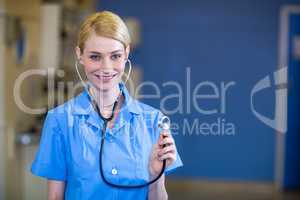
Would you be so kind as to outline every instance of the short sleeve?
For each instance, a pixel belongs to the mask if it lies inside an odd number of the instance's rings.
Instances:
[[[55,112],[51,113],[48,113],[44,122],[40,143],[35,159],[32,164],[31,171],[34,175],[42,177],[53,180],[58,180],[62,181],[66,180],[67,173],[66,166],[66,161],[64,139],[60,128],[57,120],[55,116]]]
[[[178,168],[183,166],[182,160],[181,159],[178,153],[178,150],[176,153],[176,159],[174,163],[165,169],[165,174],[168,175]]]
[[[183,166],[183,163],[177,149],[177,146],[176,149],[176,159],[174,163],[166,168],[165,170],[165,174],[168,175],[174,171],[178,168]],[[160,111],[156,120],[157,125],[158,124],[158,122],[161,118],[162,117],[164,116]],[[157,128],[156,135],[156,141],[158,140],[161,130],[160,128]],[[175,144],[176,146],[176,142],[175,140]],[[171,134],[172,136],[172,131]],[[157,127],[159,126],[155,126]]]

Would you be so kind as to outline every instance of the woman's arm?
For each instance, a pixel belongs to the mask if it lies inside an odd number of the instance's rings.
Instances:
[[[159,174],[161,170],[163,165],[163,161],[166,160],[166,167],[170,166],[171,165],[175,162],[176,158],[176,149],[175,142],[171,135],[169,131],[163,131],[160,136],[159,141],[155,144],[154,144],[150,158],[149,167],[149,172],[150,177],[155,178]],[[151,200],[166,200],[168,199],[168,195],[166,191],[165,184],[165,175],[163,174],[159,180],[149,186],[148,199]]]
[[[48,180],[48,200],[64,200],[65,183],[66,182],[60,181]]]
[[[166,161],[166,167],[167,167],[174,163],[176,159],[176,149],[175,142],[171,135],[169,131],[163,131],[160,136],[159,140],[158,141],[154,146],[151,153],[149,167],[150,177],[156,177],[160,172],[162,168],[163,162],[165,159]],[[151,200],[166,200],[168,199],[168,195],[166,191],[165,184],[165,175],[163,174],[160,179],[151,185],[150,184],[148,195],[148,199]]]
[[[160,179],[156,182],[150,185],[149,188],[148,196],[148,200],[166,200],[168,199],[168,195],[165,186],[165,177],[163,174]]]

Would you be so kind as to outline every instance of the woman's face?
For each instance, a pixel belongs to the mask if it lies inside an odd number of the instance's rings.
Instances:
[[[76,49],[76,52],[81,64],[84,66],[84,70],[89,81],[91,83],[98,89],[104,91],[110,90],[117,86],[121,79],[122,74],[123,74],[126,62],[129,52],[129,46],[125,49],[123,44],[116,40],[110,38],[99,36],[93,33],[88,39],[85,43],[82,55],[78,46]]]

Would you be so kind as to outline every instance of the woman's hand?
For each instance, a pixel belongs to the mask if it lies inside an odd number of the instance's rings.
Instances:
[[[163,162],[163,160],[166,160],[166,167],[170,166],[171,165],[175,162],[176,158],[176,149],[175,142],[169,131],[165,131],[163,130],[160,135],[160,137],[158,141],[153,147],[150,158],[149,166],[150,176],[154,178],[155,177],[160,173],[162,168]],[[166,145],[165,146],[165,147],[162,146]]]

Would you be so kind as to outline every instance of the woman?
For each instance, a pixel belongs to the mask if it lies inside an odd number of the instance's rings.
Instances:
[[[177,153],[174,141],[169,131],[163,131],[158,128],[158,120],[163,116],[158,110],[134,100],[129,94],[124,84],[121,80],[126,63],[130,64],[128,58],[130,50],[130,37],[126,26],[120,17],[111,12],[103,11],[89,16],[83,23],[80,28],[76,50],[78,61],[83,67],[89,84],[82,93],[65,103],[49,111],[45,120],[39,149],[31,169],[32,173],[48,179],[48,199],[92,200],[105,199],[139,199],[162,200],[167,199],[167,193],[165,187],[165,174],[182,165],[181,160]],[[126,185],[131,186],[144,184],[156,178],[160,174],[164,160],[166,160],[166,168],[163,175],[155,182],[148,186],[136,188],[125,188],[113,186],[113,184],[122,186]],[[107,117],[112,119],[106,123]]]

